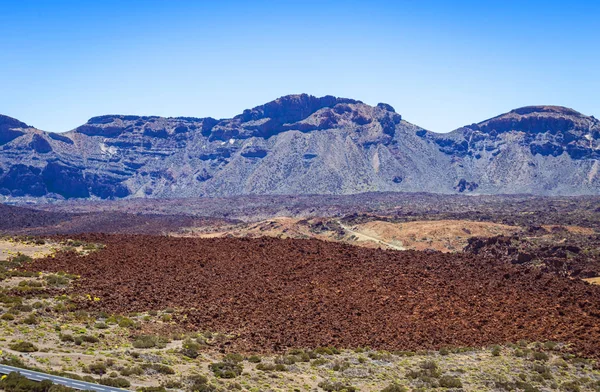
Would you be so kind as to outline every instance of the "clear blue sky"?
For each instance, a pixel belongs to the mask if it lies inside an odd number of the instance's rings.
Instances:
[[[536,1],[425,1],[226,1],[122,1],[0,0],[0,112],[47,131],[69,131],[91,117],[105,113],[228,118],[249,108],[290,93],[328,94],[358,99],[370,104],[389,102],[407,120],[434,131],[445,132],[525,105],[542,104],[566,105],[589,115],[600,116],[600,1]]]

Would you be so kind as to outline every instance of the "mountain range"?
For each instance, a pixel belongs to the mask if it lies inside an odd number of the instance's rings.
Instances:
[[[434,133],[407,122],[388,104],[368,105],[356,100],[330,96],[318,97],[302,94],[285,96],[227,119],[120,115],[108,115],[91,118],[87,123],[65,133],[44,132],[13,118],[0,115],[0,200],[7,201],[33,197],[45,200],[77,198],[108,199],[130,197],[166,198],[255,194],[346,194],[379,191],[487,194],[583,195],[600,193],[600,120],[568,108],[556,106],[533,106],[520,108],[479,123],[468,125],[446,134]]]

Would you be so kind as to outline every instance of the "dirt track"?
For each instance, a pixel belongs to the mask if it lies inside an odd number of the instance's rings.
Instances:
[[[86,235],[78,238],[108,244],[105,249],[81,258],[71,253],[36,261],[28,267],[34,270],[65,271],[83,276],[76,292],[100,297],[100,302],[90,302],[88,306],[115,312],[124,312],[173,307],[184,309],[189,325],[194,328],[234,333],[240,337],[233,343],[237,350],[278,351],[288,347],[312,347],[324,345],[343,347],[369,346],[381,349],[411,349],[482,345],[516,341],[520,339],[566,341],[588,356],[600,357],[600,287],[489,260],[474,255],[376,250],[314,240],[242,239],[229,238],[209,239],[172,238],[148,236],[120,236]]]

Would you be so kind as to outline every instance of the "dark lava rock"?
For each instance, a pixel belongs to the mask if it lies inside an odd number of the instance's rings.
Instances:
[[[67,137],[56,133],[50,132],[47,134],[49,138],[65,143],[72,145],[74,144],[73,140]]]
[[[261,148],[253,147],[254,148],[249,148],[241,152],[241,156],[248,158],[265,158],[268,152],[267,150]]]
[[[0,115],[0,145],[3,145],[25,134],[25,133],[14,128],[28,128],[27,124],[7,116]]]
[[[9,168],[9,171],[0,178],[0,188],[4,188],[10,191],[13,196],[22,196],[26,195],[37,196],[42,196],[47,193],[46,186],[41,176],[41,170],[38,168],[21,164],[17,164]]]
[[[477,189],[478,188],[478,184],[473,182],[466,181],[465,179],[460,179],[458,183],[455,185],[454,189],[459,192],[461,193],[467,191],[473,191]]]
[[[47,140],[40,136],[36,134],[34,134],[32,138],[32,140],[29,144],[29,148],[39,153],[47,153],[52,151],[52,148]]]
[[[65,166],[57,162],[50,162],[45,168],[42,174],[43,180],[47,187],[48,191],[64,196],[66,198],[82,198],[89,197],[90,195],[82,170],[74,167]]]
[[[395,113],[395,109],[390,105],[385,103],[378,103],[377,106],[378,108],[389,111]]]

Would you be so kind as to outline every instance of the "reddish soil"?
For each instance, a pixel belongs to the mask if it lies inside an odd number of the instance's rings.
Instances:
[[[576,350],[587,356],[600,358],[600,287],[469,254],[448,254],[411,251],[401,252],[361,248],[316,240],[244,239],[231,238],[201,239],[114,235],[80,235],[79,239],[107,244],[107,248],[84,257],[69,253],[35,261],[27,267],[32,270],[63,271],[82,275],[75,292],[101,297],[99,302],[88,302],[85,306],[115,312],[125,312],[174,307],[184,310],[189,327],[238,334],[231,347],[240,350],[279,351],[289,347],[312,347],[326,345],[341,347],[368,346],[379,349],[435,349],[446,346],[475,346],[514,341],[522,339],[541,341],[547,340],[571,342]]]

